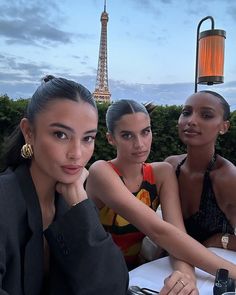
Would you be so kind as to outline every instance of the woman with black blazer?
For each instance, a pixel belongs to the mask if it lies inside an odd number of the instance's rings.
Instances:
[[[88,199],[83,185],[88,175],[85,166],[92,155],[94,148],[94,141],[97,130],[98,116],[96,106],[91,94],[86,88],[79,84],[66,79],[47,76],[32,97],[29,103],[26,114],[13,134],[5,147],[6,153],[4,158],[6,169],[0,176],[0,294],[19,295],[51,295],[114,294],[121,295],[126,294],[128,282],[128,274],[125,263],[119,249],[114,244],[109,234],[105,232],[99,221],[96,209],[92,201]]]

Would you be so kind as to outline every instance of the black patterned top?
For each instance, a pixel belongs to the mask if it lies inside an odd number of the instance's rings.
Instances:
[[[216,160],[216,155],[214,155],[208,166],[206,171],[204,175],[203,183],[203,187],[201,195],[200,205],[199,209],[196,213],[184,220],[186,229],[188,234],[200,242],[203,242],[211,236],[217,233],[225,233],[234,234],[234,230],[224,213],[218,206],[214,191],[212,185],[210,174]],[[176,169],[176,175],[178,179],[181,171],[181,167],[184,163],[187,157],[185,157],[178,165]]]

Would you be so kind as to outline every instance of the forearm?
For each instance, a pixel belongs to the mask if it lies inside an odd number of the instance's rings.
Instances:
[[[166,250],[173,256],[180,260],[182,260],[207,272],[215,275],[218,268],[224,268],[228,269],[232,278],[236,279],[236,265],[220,257],[209,251],[206,247],[202,245],[192,238],[183,232],[178,230],[171,225],[165,224],[165,230],[160,233],[155,237],[151,237],[153,241],[157,242]],[[170,240],[172,241],[170,244]]]
[[[194,283],[196,283],[196,281],[195,270],[193,266],[188,263],[187,263],[183,261],[179,260],[172,256],[170,256],[172,266],[174,270],[178,270],[190,276]]]

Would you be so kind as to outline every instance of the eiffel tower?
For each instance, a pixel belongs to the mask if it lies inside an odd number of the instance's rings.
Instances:
[[[104,0],[104,10],[101,15],[101,33],[100,42],[99,55],[97,72],[97,76],[95,90],[93,94],[94,97],[96,101],[101,102],[110,102],[110,99],[111,95],[108,88],[108,80],[107,59],[107,32],[108,14],[106,11],[106,0]]]

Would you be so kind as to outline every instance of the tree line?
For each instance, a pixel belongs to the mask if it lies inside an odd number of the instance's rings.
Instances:
[[[179,139],[177,127],[178,118],[181,112],[182,107],[174,105],[172,106],[157,106],[151,113],[151,120],[153,136],[153,140],[151,152],[148,161],[152,162],[155,161],[163,161],[167,156],[175,154],[180,154],[185,152],[185,147]],[[3,94],[0,98],[0,166],[1,168],[3,149],[3,142],[15,128],[24,114],[28,99],[20,99],[14,100]],[[108,103],[98,103],[99,124],[94,153],[89,163],[89,165],[93,162],[100,159],[109,160],[116,156],[115,149],[109,145],[106,139],[106,130],[105,117],[106,111],[109,105]],[[228,132],[218,138],[216,147],[217,152],[229,160],[236,165],[236,155],[235,151],[236,141],[236,111],[231,112],[230,120],[231,126]]]

